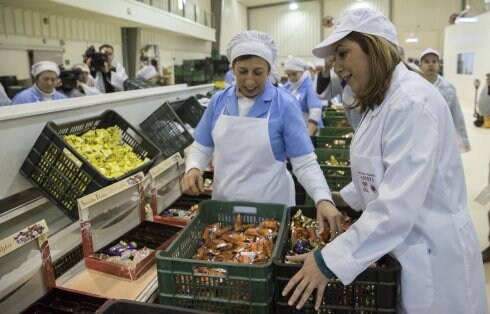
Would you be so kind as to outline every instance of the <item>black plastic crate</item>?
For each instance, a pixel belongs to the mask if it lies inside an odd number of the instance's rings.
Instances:
[[[141,171],[147,172],[160,155],[160,150],[140,132],[130,125],[127,121],[114,111],[108,110],[98,116],[61,124],[51,122],[47,123],[21,167],[20,172],[49,199],[54,203],[69,217],[73,220],[78,220],[77,199]],[[149,161],[117,178],[108,178],[102,174],[63,139],[64,135],[81,135],[90,130],[101,128],[115,127],[121,131],[123,142],[132,147],[134,153],[142,159],[147,158]]]
[[[39,299],[21,313],[24,314],[55,313],[61,314],[66,313],[86,314],[91,313],[96,313],[101,306],[107,301],[107,299],[56,288],[52,288],[49,292]]]
[[[139,302],[126,300],[114,300],[106,303],[103,307],[99,309],[98,313],[103,314],[134,314],[138,313],[143,314],[195,314],[211,313],[197,310],[181,308],[172,306],[164,305],[152,304]]]
[[[273,260],[274,268],[274,300],[276,313],[343,313],[373,314],[378,313],[396,313],[400,282],[401,266],[391,255],[386,255],[377,262],[384,267],[369,268],[357,276],[355,280],[349,285],[345,286],[338,280],[331,281],[326,287],[322,303],[318,312],[314,309],[315,299],[315,292],[305,304],[302,310],[298,310],[293,306],[289,306],[287,303],[293,291],[288,296],[282,296],[282,291],[290,280],[301,268],[303,264],[294,264],[284,263],[284,258],[287,251],[290,235],[288,231],[278,247],[279,253],[278,258]],[[289,207],[289,217],[293,217],[300,208],[304,215],[311,218],[316,218],[316,207]],[[343,208],[351,218],[358,218],[361,214],[349,208]]]
[[[194,140],[191,134],[187,131],[182,122],[175,112],[172,109],[169,102],[165,102],[141,123],[140,126],[144,134],[146,134],[158,147],[161,150],[163,159],[166,159],[177,152],[182,152],[187,147],[192,144]]]
[[[182,122],[186,125],[186,124],[193,128],[196,128],[200,120],[204,113],[205,109],[199,102],[196,97],[192,96],[187,99],[183,101],[179,101],[170,103],[171,107],[177,115]]]
[[[81,244],[76,247],[64,255],[53,262],[53,267],[56,280],[60,277],[71,268],[79,262],[83,260],[83,245]]]

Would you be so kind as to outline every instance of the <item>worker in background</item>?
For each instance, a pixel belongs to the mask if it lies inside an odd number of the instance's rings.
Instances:
[[[464,117],[458,99],[455,87],[448,81],[438,74],[440,62],[440,55],[435,49],[429,48],[423,51],[420,56],[420,69],[431,83],[435,85],[448,104],[452,116],[452,120],[458,137],[459,146],[462,153],[470,151],[471,149],[468,136],[465,125]]]
[[[318,128],[323,128],[322,113],[322,103],[319,98],[315,94],[313,88],[312,81],[310,77],[310,72],[306,70],[308,67],[306,62],[299,58],[291,58],[286,61],[284,68],[289,80],[283,87],[286,90],[297,100],[303,115],[310,136],[314,136]]]
[[[482,127],[486,128],[490,128],[490,73],[486,73],[486,84],[482,90],[479,98],[478,105],[478,109],[479,113],[483,116],[484,120]]]
[[[286,168],[286,159],[290,158],[294,174],[317,205],[317,217],[322,228],[326,219],[331,229],[331,234],[334,238],[341,230],[341,215],[331,201],[331,194],[324,176],[317,162],[313,146],[307,132],[299,109],[294,99],[283,89],[274,87],[268,79],[272,66],[276,64],[277,52],[276,44],[268,34],[257,31],[244,31],[233,36],[227,47],[227,54],[236,76],[236,84],[228,87],[214,94],[193,135],[195,140],[186,159],[186,172],[181,182],[182,193],[197,195],[203,192],[203,182],[202,173],[213,157],[214,168],[213,199],[231,201],[246,201],[295,205],[295,191],[292,176]]]
[[[316,70],[315,64],[312,62],[307,62],[307,68],[310,75],[310,79],[313,81],[314,80],[317,73]]]
[[[159,76],[157,71],[154,66],[150,65],[144,65],[136,74],[136,78],[143,79],[147,81],[152,84],[156,84],[158,80]]]
[[[234,75],[233,70],[231,66],[228,71],[225,73],[225,77],[224,79],[226,86],[227,87],[235,84],[235,73]]]
[[[397,35],[394,25],[380,12],[366,8],[346,10],[328,38],[313,49],[313,54],[319,57],[334,57],[334,71],[350,86],[364,115],[354,135],[350,149],[352,182],[339,192],[333,192],[333,200],[338,206],[349,205],[352,209],[362,210],[362,215],[352,226],[322,249],[307,254],[289,257],[293,261],[304,261],[304,265],[292,278],[283,291],[285,296],[296,287],[288,303],[301,308],[313,292],[317,293],[315,308],[319,308],[327,283],[335,278],[347,285],[371,265],[387,254],[393,255],[401,265],[401,295],[398,313],[452,313],[479,314],[488,312],[484,272],[477,237],[468,209],[464,172],[454,127],[449,121],[451,113],[444,99],[433,85],[403,62],[397,49]]]
[[[6,106],[11,104],[11,101],[9,97],[8,97],[2,84],[0,82],[0,106]]]
[[[332,99],[338,95],[341,95],[340,98],[346,117],[349,123],[354,130],[356,129],[361,120],[361,114],[358,107],[354,107],[355,96],[352,91],[352,90],[348,84],[337,76],[332,69],[333,62],[333,58],[327,58],[324,62],[321,72],[318,73],[314,86],[314,90],[319,98],[324,100],[328,100]]]
[[[406,60],[408,61],[408,65],[415,69],[419,71],[421,71],[419,65],[418,61],[415,59],[411,57],[410,57]]]
[[[77,90],[80,92],[81,96],[97,95],[102,94],[95,86],[95,79],[91,76],[89,68],[85,63],[76,63],[71,69],[81,72],[78,76],[77,83]]]
[[[108,44],[104,44],[99,47],[99,52],[103,53],[105,56],[100,65],[98,65],[94,68],[95,62],[100,60],[93,60],[89,56],[85,61],[89,68],[94,69],[90,74],[95,78],[95,87],[103,93],[109,93],[123,91],[123,83],[128,77],[124,67],[119,63],[114,61],[114,47]]]
[[[31,73],[34,80],[33,86],[17,94],[12,100],[12,105],[31,103],[54,100],[65,99],[65,95],[55,90],[55,88],[59,81],[60,70],[57,64],[51,61],[41,61],[31,66]]]

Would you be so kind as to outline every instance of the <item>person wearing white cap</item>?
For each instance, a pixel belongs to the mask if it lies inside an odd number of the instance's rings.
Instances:
[[[387,254],[394,256],[401,265],[401,281],[398,313],[487,313],[488,309],[482,258],[473,224],[468,209],[464,174],[456,136],[449,109],[444,99],[433,85],[403,62],[397,49],[397,39],[395,27],[383,14],[371,9],[363,8],[346,11],[337,23],[330,36],[312,50],[314,55],[326,58],[333,55],[335,73],[349,85],[356,96],[356,102],[364,116],[353,137],[350,149],[352,182],[340,191],[333,193],[333,199],[338,206],[347,205],[363,212],[359,219],[348,229],[323,248],[314,252],[289,258],[295,261],[304,261],[304,265],[293,277],[282,292],[285,296],[296,287],[289,299],[289,304],[301,308],[316,288],[317,294],[315,307],[319,308],[328,281],[335,277],[345,285],[350,284],[361,272]]]
[[[202,174],[213,157],[214,168],[213,199],[233,201],[247,201],[285,204],[292,207],[295,203],[295,193],[293,179],[286,167],[286,159],[290,158],[294,174],[317,205],[317,216],[321,227],[326,219],[330,226],[333,238],[341,228],[341,215],[332,203],[331,194],[324,176],[317,162],[313,146],[307,132],[299,109],[294,99],[282,89],[274,87],[268,79],[272,66],[276,63],[277,51],[276,44],[268,34],[257,31],[244,31],[233,36],[227,47],[227,54],[236,76],[236,85],[232,85],[214,94],[205,112],[193,134],[195,140],[186,159],[186,172],[181,182],[182,193],[197,195],[203,192],[202,183]]]
[[[72,66],[72,70],[79,72],[77,79],[77,87],[66,96],[70,97],[76,97],[102,94],[95,86],[95,79],[91,76],[89,67],[84,63],[78,63]]]
[[[40,62],[33,64],[31,68],[31,73],[34,80],[33,86],[17,94],[12,100],[12,105],[40,102],[45,101],[63,99],[67,97],[54,89],[59,81],[60,70],[57,64],[51,61],[40,61]]]
[[[158,79],[158,73],[153,65],[144,65],[136,74],[136,78],[147,80],[149,82],[155,85]]]
[[[323,105],[320,99],[315,95],[309,70],[307,71],[308,67],[307,63],[303,60],[299,58],[291,58],[286,61],[284,68],[289,80],[283,87],[285,89],[297,100],[303,115],[310,136],[313,136],[316,132],[318,128],[323,128],[322,113],[322,109]]]
[[[419,58],[420,62],[420,70],[425,74],[429,81],[436,86],[446,101],[449,107],[458,138],[460,153],[469,152],[471,149],[469,140],[465,125],[464,117],[458,99],[455,87],[448,81],[438,74],[440,67],[440,55],[435,49],[427,48],[421,54]]]

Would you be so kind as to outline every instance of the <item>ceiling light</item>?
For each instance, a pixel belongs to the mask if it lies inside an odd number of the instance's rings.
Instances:
[[[415,36],[413,32],[405,39],[406,44],[407,43],[415,43],[419,42],[419,38]]]
[[[455,21],[455,23],[467,23],[476,22],[478,19],[475,17],[457,17]]]
[[[289,9],[292,10],[297,10],[298,8],[298,7],[297,3],[293,2],[289,5]]]

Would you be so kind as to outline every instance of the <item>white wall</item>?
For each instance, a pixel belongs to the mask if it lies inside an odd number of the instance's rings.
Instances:
[[[490,12],[487,12],[476,17],[479,19],[476,23],[471,23],[457,24],[449,26],[445,29],[444,58],[444,75],[449,81],[455,85],[459,97],[473,103],[475,96],[475,89],[473,86],[473,82],[476,78],[480,79],[481,83],[485,85],[485,74],[490,72],[490,40],[488,40],[490,25]],[[467,75],[457,74],[457,53],[474,52],[474,63],[473,67],[474,71],[472,75]]]
[[[248,29],[247,15],[247,8],[236,0],[224,0],[223,3],[221,18],[222,16],[221,26],[220,49],[220,55],[226,55],[226,48],[231,38],[236,34],[240,32],[244,31]]]

